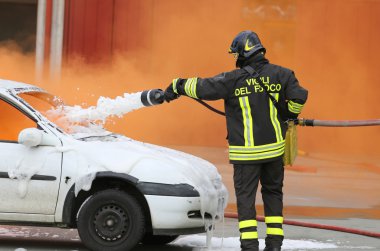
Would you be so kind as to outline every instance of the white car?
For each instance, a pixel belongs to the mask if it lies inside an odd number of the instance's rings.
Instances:
[[[57,105],[63,105],[56,97],[35,86],[7,80],[0,80],[0,214],[0,224],[20,224],[69,228],[77,228],[82,241],[91,250],[108,251],[129,250],[139,243],[164,244],[171,242],[179,235],[199,233],[212,228],[215,221],[222,218],[228,195],[227,191],[215,166],[206,161],[191,155],[162,147],[136,141],[121,135],[117,135],[105,130],[72,135],[56,125],[54,121],[49,120],[46,111]]]

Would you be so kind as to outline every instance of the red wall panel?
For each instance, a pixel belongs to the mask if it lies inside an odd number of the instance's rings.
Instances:
[[[114,15],[114,5],[115,1],[111,0],[69,0],[65,2],[67,10],[65,24],[65,41],[64,48],[67,60],[76,56],[84,58],[86,62],[97,62],[110,60],[112,53],[113,25]]]
[[[66,0],[65,27],[64,50],[66,61],[79,56],[90,63],[109,61],[113,55],[121,53],[136,53],[140,49],[152,48],[150,46],[152,35],[152,14],[154,9],[153,0],[147,0],[143,1],[137,0]]]

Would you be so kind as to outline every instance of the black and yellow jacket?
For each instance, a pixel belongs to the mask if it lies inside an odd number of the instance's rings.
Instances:
[[[226,72],[211,78],[200,78],[178,79],[173,79],[173,88],[176,93],[198,99],[211,100],[224,99],[229,145],[229,154],[230,162],[234,164],[257,163],[271,161],[278,158],[281,158],[284,152],[284,142],[287,126],[285,122],[287,118],[296,118],[301,111],[307,99],[307,90],[300,86],[294,74],[291,70],[270,63],[263,55],[259,54],[255,58],[250,64],[259,75],[269,94],[275,98],[282,109],[281,115],[286,117],[281,117],[275,106],[254,77],[247,72],[244,68]]]

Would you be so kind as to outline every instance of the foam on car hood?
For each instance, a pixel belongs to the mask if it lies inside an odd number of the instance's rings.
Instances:
[[[222,178],[215,166],[207,161],[189,154],[163,147],[137,141],[120,135],[103,133],[101,134],[84,134],[80,135],[81,140],[64,140],[64,146],[56,149],[63,152],[70,151],[74,151],[76,155],[86,169],[87,175],[82,175],[83,179],[77,182],[76,189],[90,189],[92,180],[95,176],[92,174],[99,170],[105,170],[120,173],[131,173],[134,169],[138,169],[145,161],[153,161],[152,169],[146,171],[153,172],[173,171],[181,174],[173,184],[187,183],[193,186],[200,193],[202,210],[201,211],[202,215],[206,212],[212,215],[222,217],[223,211],[226,206],[228,195],[227,189],[222,182]],[[160,166],[160,169],[155,169],[155,166]],[[163,174],[157,172],[157,176]]]

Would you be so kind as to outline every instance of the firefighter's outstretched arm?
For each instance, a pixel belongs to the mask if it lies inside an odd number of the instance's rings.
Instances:
[[[197,77],[185,79],[181,78],[174,79],[170,85],[167,88],[165,92],[165,101],[169,102],[177,98],[181,95],[185,95],[195,99],[214,100],[225,98],[228,94],[227,85],[229,81],[232,77],[231,72],[223,73],[214,77],[208,78],[199,78]]]

